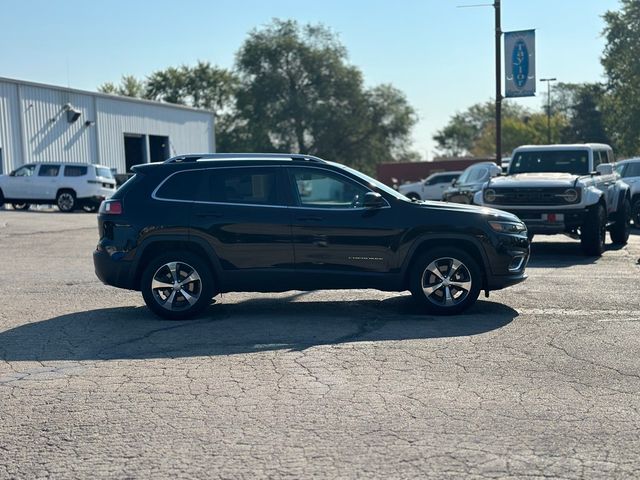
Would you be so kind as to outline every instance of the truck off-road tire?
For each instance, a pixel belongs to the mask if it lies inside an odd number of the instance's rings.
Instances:
[[[616,219],[614,224],[610,230],[610,235],[613,243],[617,245],[626,245],[630,234],[631,206],[629,199],[625,199],[619,211],[616,215]]]
[[[606,213],[604,207],[600,204],[590,207],[584,219],[584,223],[581,228],[581,244],[584,254],[590,256],[601,256],[604,250],[606,235]]]
[[[177,251],[160,255],[149,262],[144,271],[141,278],[141,291],[146,304],[155,314],[163,318],[173,320],[186,320],[194,317],[200,313],[209,305],[214,294],[214,278],[208,263],[197,255],[184,251]]]
[[[476,302],[482,286],[482,275],[481,270],[477,263],[470,255],[459,249],[451,247],[437,247],[419,256],[410,273],[410,290],[414,298],[428,313],[442,315],[449,315],[461,313]]]

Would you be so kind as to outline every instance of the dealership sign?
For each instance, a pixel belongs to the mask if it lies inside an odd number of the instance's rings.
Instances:
[[[505,32],[504,36],[505,48],[505,97],[513,97],[534,96],[536,91],[535,66],[535,30],[525,30],[523,31]]]

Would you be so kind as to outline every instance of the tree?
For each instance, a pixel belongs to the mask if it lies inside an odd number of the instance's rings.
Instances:
[[[145,90],[145,86],[144,82],[137,79],[131,75],[124,75],[121,79],[120,85],[116,85],[110,82],[105,83],[98,87],[98,91],[105,93],[138,98],[144,98]]]
[[[192,67],[185,65],[178,67],[169,67],[163,70],[155,71],[144,80],[139,80],[130,75],[123,76],[119,85],[108,82],[100,86],[98,90],[103,92],[195,107],[215,111],[217,115],[221,115],[229,109],[235,96],[235,90],[237,86],[237,78],[230,72],[207,62],[199,61],[196,65]]]
[[[236,112],[225,133],[228,148],[233,150],[246,149],[265,151],[306,153],[327,157],[371,172],[375,163],[397,159],[408,154],[409,134],[416,121],[415,114],[400,91],[386,84],[365,90],[360,70],[346,62],[346,50],[331,31],[320,25],[299,26],[295,21],[274,20],[271,24],[261,29],[252,31],[237,55],[236,70],[240,77],[235,106]]]
[[[566,124],[560,132],[560,142],[565,143],[585,143],[589,142],[610,143],[610,138],[606,131],[603,109],[605,90],[603,85],[596,83],[583,83],[579,84],[559,83],[555,89],[552,105],[552,110],[566,117]]]
[[[606,41],[602,62],[607,78],[607,93],[604,103],[605,114],[607,126],[618,151],[624,154],[630,155],[637,154],[640,150],[640,3],[636,0],[621,0],[621,8],[617,11],[609,11],[604,15],[605,25],[604,34]]]
[[[490,101],[473,105],[463,112],[456,113],[445,127],[433,136],[440,154],[446,156],[459,156],[471,154],[485,156],[495,155],[495,104]],[[509,151],[504,148],[509,145],[508,136],[505,137],[505,125],[509,125],[510,119],[519,119],[521,123],[531,116],[531,112],[512,102],[504,101],[502,105],[503,135],[503,151]],[[493,140],[488,134],[493,131]]]

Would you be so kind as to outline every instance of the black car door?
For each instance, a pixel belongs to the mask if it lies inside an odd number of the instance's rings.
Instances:
[[[192,235],[209,243],[218,257],[224,276],[222,281],[237,289],[245,288],[260,291],[278,290],[278,274],[292,273],[294,269],[290,211],[283,194],[285,182],[283,168],[279,166],[243,166],[206,169],[201,170],[200,187],[202,191],[193,205],[191,216]]]
[[[393,253],[391,246],[398,232],[389,206],[376,209],[367,209],[363,207],[364,194],[373,190],[345,175],[323,168],[299,166],[290,166],[289,173],[294,204],[292,208],[292,230],[296,269],[305,274],[332,274],[343,277],[350,274],[381,273],[389,271]]]

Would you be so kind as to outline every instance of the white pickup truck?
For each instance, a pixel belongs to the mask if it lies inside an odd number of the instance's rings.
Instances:
[[[514,213],[524,221],[531,237],[535,234],[551,234],[564,233],[575,238],[580,238],[583,250],[588,255],[600,255],[604,250],[606,231],[610,232],[614,244],[626,244],[629,236],[631,212],[631,202],[629,186],[620,179],[620,175],[613,168],[613,153],[610,146],[603,144],[577,144],[569,145],[522,146],[514,149],[507,175],[493,178],[474,196],[474,203]]]

